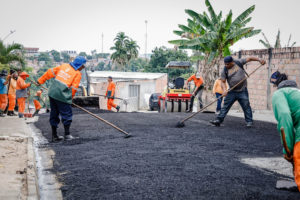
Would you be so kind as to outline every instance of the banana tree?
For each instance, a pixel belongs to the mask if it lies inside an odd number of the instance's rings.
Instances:
[[[11,65],[12,63],[19,64],[23,70],[25,67],[25,60],[23,56],[23,46],[20,44],[16,43],[5,45],[0,39],[0,63],[3,65]]]
[[[187,25],[177,25],[181,30],[175,30],[173,33],[181,37],[181,39],[168,41],[170,43],[175,45],[182,49],[189,49],[193,50],[194,54],[192,57],[193,60],[201,61],[198,66],[198,70],[202,73],[205,83],[207,89],[211,89],[217,77],[219,76],[220,62],[223,57],[231,54],[230,47],[243,38],[248,38],[260,33],[261,30],[256,30],[252,27],[245,27],[251,20],[250,14],[254,11],[255,7],[254,5],[250,7],[240,14],[237,18],[233,19],[233,15],[231,9],[224,19],[223,16],[222,11],[216,14],[209,0],[205,1],[208,12],[198,13],[189,9],[184,11],[191,17],[187,19]]]
[[[264,45],[265,48],[280,48],[282,47],[281,44],[280,30],[279,29],[276,37],[275,45],[273,47],[270,43],[268,39],[262,31],[262,33],[264,40],[259,40],[260,43]],[[291,43],[291,46],[290,43],[292,35],[290,34],[287,44],[286,43],[285,47],[294,47],[296,43],[296,42]]]

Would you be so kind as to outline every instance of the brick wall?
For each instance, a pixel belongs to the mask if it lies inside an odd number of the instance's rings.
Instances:
[[[252,56],[258,57],[266,60],[267,64],[254,74],[248,79],[248,87],[250,98],[251,105],[254,110],[263,110],[272,109],[271,101],[272,95],[275,90],[272,84],[269,83],[269,75],[278,70],[283,73],[287,73],[289,80],[295,80],[300,87],[300,47],[295,47],[293,48],[283,48],[273,49],[245,50],[237,52],[233,55],[236,58],[244,58]],[[246,65],[245,68],[248,73],[251,73],[259,64],[255,62],[251,62]],[[240,106],[234,105],[235,107],[240,109]],[[270,71],[268,75],[268,67],[270,67]],[[267,91],[269,86],[270,92]]]

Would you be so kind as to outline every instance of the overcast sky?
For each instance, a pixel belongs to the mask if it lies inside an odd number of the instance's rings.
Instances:
[[[0,38],[4,38],[12,29],[17,31],[4,41],[10,43],[14,41],[22,44],[27,47],[38,47],[42,51],[55,49],[58,50],[76,50],[77,52],[84,51],[88,53],[94,49],[101,53],[101,33],[104,33],[104,52],[110,52],[109,48],[113,45],[113,39],[120,30],[138,42],[141,54],[145,52],[145,20],[148,20],[148,54],[155,46],[163,46],[172,47],[172,45],[168,44],[168,40],[177,39],[179,38],[171,32],[177,28],[178,24],[186,24],[187,14],[185,14],[184,9],[191,9],[202,12],[206,9],[204,0],[0,0],[1,9],[0,16]],[[274,44],[277,31],[280,28],[282,35],[282,45],[286,45],[290,32],[292,35],[292,41],[296,41],[298,46],[300,46],[300,26],[298,22],[300,18],[300,0],[210,0],[216,12],[223,11],[223,17],[231,8],[235,17],[255,3],[256,8],[252,15],[252,20],[249,25],[263,30],[272,44]],[[240,41],[233,46],[232,50],[247,49],[254,49],[263,47],[258,41],[263,36],[259,35],[258,36]]]

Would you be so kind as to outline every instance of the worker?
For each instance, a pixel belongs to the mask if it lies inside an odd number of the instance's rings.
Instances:
[[[31,85],[31,83],[25,83],[25,80],[30,76],[25,72],[21,72],[17,80],[16,92],[16,96],[18,104],[18,114],[19,118],[23,118],[25,109],[26,100],[28,96],[28,90],[27,90]]]
[[[238,101],[242,108],[244,112],[245,119],[247,127],[252,127],[253,123],[252,110],[250,104],[248,91],[247,86],[247,82],[246,80],[241,83],[231,91],[227,93],[226,86],[226,80],[227,80],[229,87],[233,87],[237,84],[244,79],[247,74],[245,71],[243,66],[249,62],[256,61],[263,65],[265,64],[265,61],[255,57],[251,57],[242,59],[235,60],[230,56],[224,57],[225,66],[221,74],[221,86],[224,92],[223,95],[227,97],[225,97],[224,104],[220,112],[215,119],[210,121],[210,123],[216,126],[220,126],[220,125],[224,120],[228,112],[234,103]]]
[[[41,102],[42,100],[42,94],[43,90],[41,89],[39,89],[36,93],[34,97],[33,101],[35,108],[35,113],[34,111],[33,117],[38,114],[41,108],[40,100]]]
[[[279,133],[282,126],[284,128],[286,141],[289,151],[292,152],[292,156],[290,158],[284,148],[283,150],[284,156],[286,160],[292,162],[294,169],[295,182],[296,182],[299,192],[300,190],[300,91],[297,86],[296,82],[292,80],[288,80],[288,77],[283,73],[277,71],[271,75],[270,81],[278,89],[274,93],[272,97],[272,105],[274,114],[277,121],[279,125],[277,125]]]
[[[224,97],[221,97],[224,92],[225,92],[221,86],[222,82],[221,84],[222,81],[219,77],[215,82],[213,88],[213,95],[214,93],[217,99],[218,99],[217,103],[216,114],[219,114],[221,109],[223,98]],[[226,88],[225,88],[227,92],[228,87],[227,89],[227,83],[226,85]]]
[[[6,70],[2,70],[0,74],[0,117],[4,117],[4,112],[6,108],[7,104],[7,85],[8,81],[6,80],[7,72]]]
[[[185,87],[187,88],[189,82],[194,81],[195,87],[194,92],[192,94],[190,105],[189,109],[185,112],[192,112],[193,110],[193,105],[196,94],[197,96],[199,101],[200,107],[201,110],[203,108],[202,95],[204,87],[204,83],[203,79],[200,74],[201,73],[197,72],[196,73],[187,79],[186,85]]]
[[[108,85],[107,90],[105,95],[105,98],[109,99],[107,101],[107,109],[110,110],[111,110],[113,106],[117,111],[118,113],[120,109],[120,106],[115,104],[114,103],[115,88],[115,84],[112,80],[112,78],[110,75],[108,78]]]
[[[10,75],[7,76],[8,92],[8,110],[7,115],[10,116],[16,116],[16,114],[14,112],[15,107],[16,103],[16,91],[18,75],[17,72],[11,69],[10,71]]]
[[[63,64],[59,66],[49,69],[38,79],[38,84],[43,84],[50,79],[54,79],[51,84],[48,93],[50,104],[51,111],[50,112],[50,123],[52,130],[52,136],[54,143],[63,139],[63,137],[57,135],[57,128],[60,121],[59,115],[60,115],[64,128],[65,133],[64,138],[66,140],[71,140],[75,138],[70,134],[70,128],[72,121],[72,109],[71,105],[72,103],[72,99],[75,95],[79,86],[81,78],[81,74],[80,71],[85,67],[86,59],[82,56],[77,56],[73,61],[68,64]]]

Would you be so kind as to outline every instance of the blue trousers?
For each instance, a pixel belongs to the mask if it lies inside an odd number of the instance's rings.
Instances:
[[[220,111],[221,110],[222,100],[223,102],[223,97],[219,99],[218,99],[217,104],[217,106],[216,111]],[[219,93],[216,93],[216,98],[219,98],[219,97],[223,95]]]
[[[60,121],[59,115],[60,115],[62,122],[65,126],[70,125],[72,121],[72,109],[71,104],[68,104],[54,99],[50,97],[49,96],[50,104],[50,109],[51,107],[50,116],[50,122],[51,126],[57,127]]]
[[[239,92],[232,91],[228,93],[228,94],[225,98],[223,107],[221,109],[220,113],[217,117],[217,119],[221,122],[223,122],[228,112],[232,106],[236,101],[238,101],[242,108],[244,112],[245,121],[248,122],[252,122],[253,120],[251,106],[250,106],[248,90],[246,87],[243,91]]]

